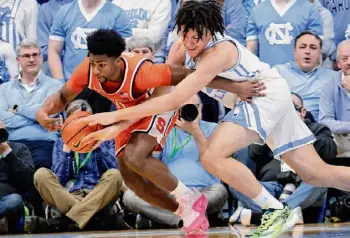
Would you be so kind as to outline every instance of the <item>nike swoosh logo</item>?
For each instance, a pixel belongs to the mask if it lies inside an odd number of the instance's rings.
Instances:
[[[83,138],[84,137],[81,137],[78,142],[79,143],[74,144],[73,142],[72,144],[74,148],[78,148],[80,145]]]

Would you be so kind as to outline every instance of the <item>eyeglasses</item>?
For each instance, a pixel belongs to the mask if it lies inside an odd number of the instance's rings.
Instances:
[[[294,107],[297,112],[301,113],[302,107],[300,107],[294,104]]]
[[[31,54],[26,54],[20,55],[20,57],[25,59],[28,60],[32,57],[34,58],[32,59],[36,59],[42,54],[40,53],[35,53]]]

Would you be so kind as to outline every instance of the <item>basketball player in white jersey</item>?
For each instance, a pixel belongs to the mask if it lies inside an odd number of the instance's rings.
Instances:
[[[232,38],[224,35],[223,21],[220,9],[215,0],[185,2],[177,14],[176,23],[181,37],[182,45],[178,46],[172,61],[184,62],[185,54],[192,60],[184,63],[196,70],[175,87],[170,93],[150,100],[136,106],[109,113],[96,114],[85,119],[92,124],[110,125],[127,120],[153,115],[177,109],[189,98],[203,88],[218,75],[233,81],[260,79],[266,86],[265,97],[253,98],[252,103],[240,102],[231,110],[208,140],[200,130],[193,135],[200,148],[200,159],[204,167],[212,174],[255,201],[263,209],[268,209],[263,216],[261,226],[245,237],[275,237],[281,233],[283,225],[291,213],[291,209],[286,205],[280,203],[265,190],[247,167],[229,157],[236,151],[253,143],[268,144],[276,156],[280,156],[288,164],[301,176],[306,183],[323,187],[335,187],[343,190],[350,191],[350,168],[325,164],[320,158],[312,146],[314,139],[313,135],[298,116],[294,108],[287,83],[276,70],[272,69]],[[106,140],[116,136],[109,133],[108,127],[85,138],[87,142],[92,139]]]

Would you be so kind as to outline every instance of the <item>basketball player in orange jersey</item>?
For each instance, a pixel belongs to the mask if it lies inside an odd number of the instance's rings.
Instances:
[[[164,64],[156,65],[141,56],[132,54],[121,54],[125,49],[125,43],[121,36],[115,31],[102,29],[95,32],[87,38],[89,56],[76,68],[71,77],[60,91],[48,98],[36,115],[38,122],[49,130],[56,130],[60,128],[56,123],[56,119],[48,117],[62,111],[66,104],[76,97],[86,86],[111,100],[116,106],[118,110],[141,103],[148,98],[152,89],[162,86],[176,85],[191,72],[181,67],[177,67]],[[136,121],[125,121],[123,131],[115,138],[116,150],[116,156],[118,160],[120,171],[127,186],[136,193],[139,197],[153,205],[173,211],[177,215],[181,216],[183,221],[183,229],[187,234],[208,229],[208,223],[205,214],[207,199],[197,191],[192,191],[174,177],[162,162],[152,157],[152,153],[160,148],[177,118],[177,113],[173,111],[164,114],[146,117]],[[217,79],[208,87],[230,90],[235,93],[243,99],[253,96],[262,95],[258,92],[264,89],[260,82],[248,83],[233,83],[226,80]],[[116,126],[109,126],[109,132],[116,135],[120,132],[120,124]]]

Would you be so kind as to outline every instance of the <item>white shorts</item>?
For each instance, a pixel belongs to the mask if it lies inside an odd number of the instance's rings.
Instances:
[[[260,136],[261,140],[257,144],[264,144],[269,137],[269,144],[271,146],[275,156],[279,155],[304,145],[313,143],[315,139],[313,134],[299,117],[294,107],[289,88],[285,80],[280,76],[276,70],[272,69],[259,76],[265,84],[266,88],[266,97],[253,98],[253,104],[242,102],[235,106],[225,117],[223,121],[228,122],[232,122],[246,128],[257,132]]]

